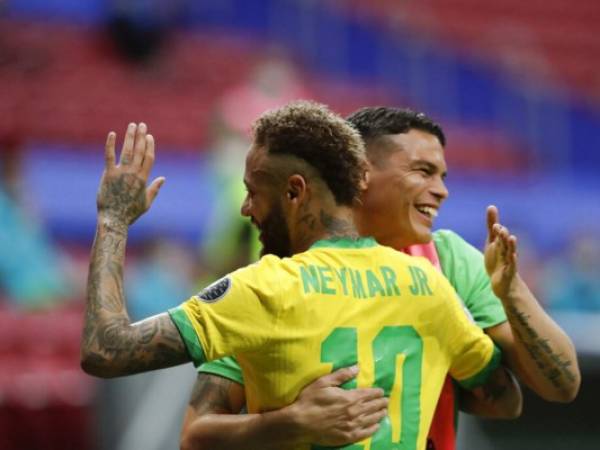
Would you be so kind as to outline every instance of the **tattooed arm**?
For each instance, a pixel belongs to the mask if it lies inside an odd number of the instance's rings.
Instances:
[[[105,167],[97,199],[98,217],[97,229],[92,251],[88,277],[87,296],[81,351],[81,365],[84,371],[94,376],[109,377],[125,375],[181,364],[190,360],[177,329],[166,313],[132,324],[126,309],[123,288],[123,269],[128,227],[149,208],[165,178],[157,178],[146,189],[146,184],[154,159],[154,142],[152,136],[146,134],[146,124],[137,125],[131,123],[127,130],[119,164],[115,165],[115,133],[109,133],[105,150]]]
[[[549,401],[570,402],[576,397],[580,384],[580,375],[575,348],[569,338],[559,326],[548,316],[517,272],[516,237],[509,234],[508,230],[498,223],[498,210],[494,207],[489,207],[487,212],[488,238],[485,254],[486,268],[490,276],[492,288],[502,302],[509,322],[485,330],[501,348],[508,364],[518,377],[541,397]]]
[[[471,390],[461,390],[459,398],[460,405],[460,409],[464,412],[482,417],[498,419],[513,419],[517,418],[521,415],[522,407],[522,397],[520,388],[518,383],[510,371],[501,365],[490,376],[485,385]]]
[[[324,446],[337,446],[359,441],[373,434],[378,428],[378,422],[386,415],[388,402],[381,389],[371,388],[345,390],[337,386],[357,376],[357,368],[344,368],[322,377],[305,387],[294,403],[279,410],[256,414],[237,414],[246,402],[243,385],[218,376],[203,373],[199,374],[187,409],[181,434],[181,450],[225,450],[280,449],[313,443]]]

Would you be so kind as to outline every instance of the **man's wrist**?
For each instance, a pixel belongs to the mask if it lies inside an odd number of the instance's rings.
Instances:
[[[126,235],[128,231],[128,225],[126,221],[121,218],[115,217],[108,214],[102,213],[98,213],[97,220],[97,226],[100,231],[114,232],[119,234]]]
[[[503,294],[499,297],[504,305],[513,305],[518,302],[523,298],[523,293],[527,290],[527,286],[523,279],[520,277],[519,273],[516,273],[508,284],[508,286],[503,290]]]
[[[286,430],[286,434],[289,438],[289,442],[295,445],[301,445],[308,444],[313,442],[312,436],[308,433],[305,425],[301,419],[302,413],[297,406],[295,402],[275,412],[278,416],[278,423]]]

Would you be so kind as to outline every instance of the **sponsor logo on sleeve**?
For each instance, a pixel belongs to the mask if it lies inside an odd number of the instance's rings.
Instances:
[[[232,283],[230,277],[224,277],[205,288],[196,295],[202,301],[206,303],[215,303],[223,298],[230,288]]]

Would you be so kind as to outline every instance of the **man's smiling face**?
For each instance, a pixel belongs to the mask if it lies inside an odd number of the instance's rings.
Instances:
[[[357,213],[356,218],[361,234],[374,236],[380,243],[400,249],[414,244],[428,243],[431,239],[431,228],[442,202],[447,198],[448,194],[444,181],[446,174],[446,166],[443,147],[435,135],[416,129],[412,129],[406,133],[382,136],[366,146],[383,146],[373,151],[369,149],[368,154],[372,165],[368,189],[362,197],[362,204]]]

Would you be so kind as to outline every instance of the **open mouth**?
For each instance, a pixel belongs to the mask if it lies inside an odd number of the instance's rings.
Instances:
[[[418,211],[429,219],[433,219],[437,217],[438,213],[438,211],[435,207],[424,205],[417,205],[415,206]]]

